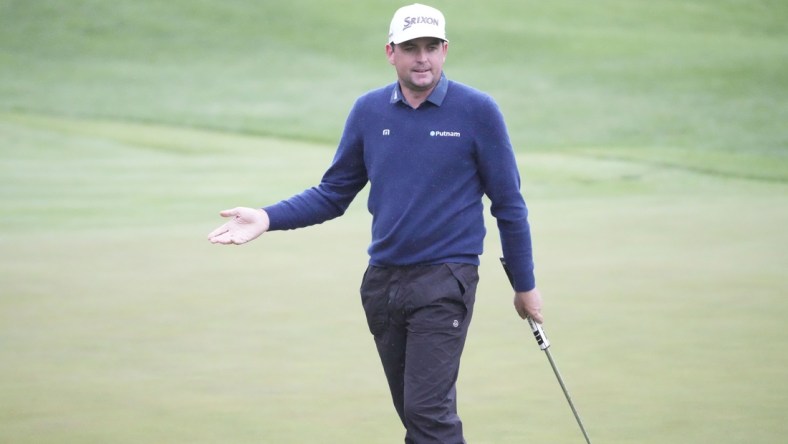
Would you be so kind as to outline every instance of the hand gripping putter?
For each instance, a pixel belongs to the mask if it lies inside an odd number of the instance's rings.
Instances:
[[[556,377],[580,428],[587,444],[591,444],[590,440],[579,415],[557,367],[552,357],[549,349],[550,343],[541,326],[529,317],[526,317],[535,338],[539,346],[545,353]],[[514,289],[514,284],[513,277],[506,263],[505,259],[501,256],[500,260],[506,274]]]

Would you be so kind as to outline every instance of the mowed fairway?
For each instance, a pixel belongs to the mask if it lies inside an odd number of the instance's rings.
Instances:
[[[356,95],[394,79],[379,43],[397,2],[369,5],[299,1],[277,6],[230,1],[225,4],[81,1],[69,8],[53,2],[0,1],[0,312],[0,443],[396,443],[403,437],[359,302],[358,288],[365,265],[370,221],[363,192],[343,218],[296,232],[270,233],[243,247],[214,246],[205,240],[225,207],[265,205],[316,184],[329,163],[347,111]],[[538,281],[546,300],[546,330],[556,359],[594,443],[782,443],[788,435],[788,327],[788,300],[788,144],[785,10],[778,2],[602,2],[605,12],[581,2],[499,2],[485,9],[472,2],[434,3],[447,12],[453,48],[446,66],[450,76],[493,93],[504,109],[517,150],[534,233]],[[458,384],[460,409],[469,443],[580,443],[583,439],[546,359],[512,308],[509,286],[497,261],[500,249],[494,220],[490,219],[475,314]],[[523,57],[510,54],[519,41]]]

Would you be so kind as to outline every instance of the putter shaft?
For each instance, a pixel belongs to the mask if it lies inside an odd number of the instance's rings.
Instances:
[[[545,348],[544,351],[547,357],[556,377],[568,403],[578,424],[585,439],[587,444],[591,444],[590,439],[587,433],[580,417],[576,409],[569,393],[565,385],[558,369],[553,359],[549,349]]]
[[[549,349],[550,343],[541,325],[534,321],[528,316],[527,320],[540,349],[544,351],[568,403],[585,439],[587,444],[592,444],[580,417],[568,391],[561,375],[556,365]],[[506,274],[514,289],[514,283],[513,278],[504,258],[502,256],[500,260]]]

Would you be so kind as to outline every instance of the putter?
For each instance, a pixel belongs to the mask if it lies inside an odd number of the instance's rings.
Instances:
[[[587,444],[592,444],[579,415],[557,367],[553,359],[549,349],[550,343],[541,326],[529,317],[526,317],[535,338],[539,346],[545,353],[556,377],[580,428]],[[509,281],[514,289],[514,284],[513,277],[506,263],[505,259],[501,256],[500,260]]]

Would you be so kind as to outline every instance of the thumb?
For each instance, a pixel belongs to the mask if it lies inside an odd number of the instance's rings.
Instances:
[[[220,216],[225,217],[234,217],[239,215],[240,213],[237,207],[236,208],[224,210],[220,211]]]

